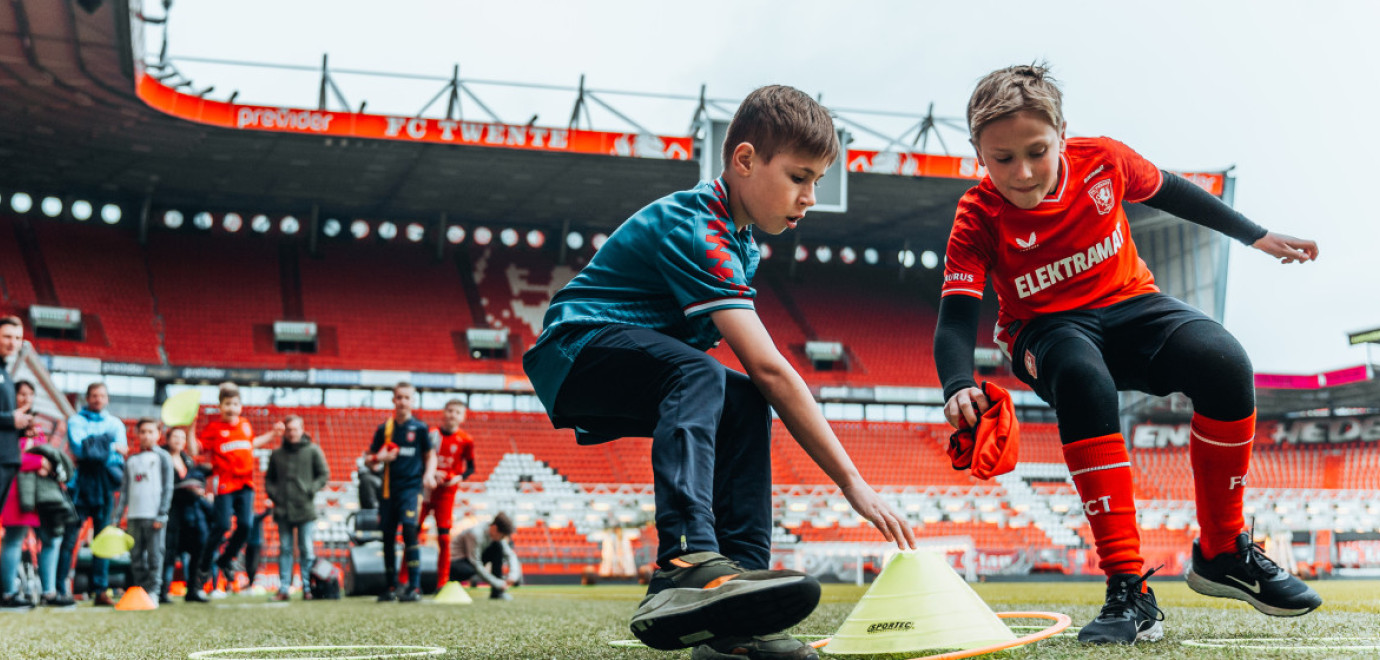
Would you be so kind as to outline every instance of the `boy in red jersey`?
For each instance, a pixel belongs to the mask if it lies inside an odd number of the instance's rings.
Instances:
[[[1043,66],[1015,66],[991,73],[979,83],[967,107],[971,140],[988,176],[961,198],[950,238],[934,351],[947,402],[944,414],[954,427],[972,426],[990,403],[973,380],[973,352],[981,298],[989,276],[1000,305],[995,341],[1012,360],[1014,374],[1055,408],[1066,460],[1093,533],[1102,569],[1108,576],[1105,604],[1097,618],[1079,631],[1079,640],[1093,643],[1153,641],[1163,637],[1162,616],[1143,569],[1126,443],[1119,431],[1118,390],[1137,390],[1157,395],[1183,391],[1195,405],[1190,446],[1201,538],[1194,544],[1189,586],[1206,595],[1240,599],[1273,616],[1301,616],[1322,604],[1316,592],[1271,562],[1243,529],[1242,500],[1255,426],[1253,371],[1243,348],[1222,326],[1189,305],[1161,293],[1132,241],[1122,202],[1139,202],[1221,232],[1287,263],[1316,259],[1317,243],[1267,231],[1181,177],[1162,171],[1124,145],[1108,138],[1065,138],[1060,91]]]
[[[437,585],[438,589],[449,581],[450,569],[450,530],[453,519],[453,507],[460,482],[469,478],[475,470],[474,442],[471,436],[460,428],[466,417],[465,403],[458,399],[452,399],[445,404],[443,424],[433,431],[437,435],[432,439],[437,452],[436,485],[423,502],[419,519],[424,523],[428,514],[434,511],[437,530],[438,556],[437,566],[438,576]]]
[[[277,424],[273,431],[255,437],[250,422],[241,418],[242,407],[238,387],[233,383],[221,383],[219,394],[219,419],[210,422],[199,435],[202,453],[209,461],[211,473],[216,480],[214,504],[215,515],[207,542],[204,546],[198,565],[198,575],[189,581],[189,601],[202,602],[200,594],[190,597],[200,586],[210,572],[220,546],[231,526],[231,516],[235,517],[234,530],[215,564],[229,577],[233,577],[232,560],[244,546],[254,522],[254,450],[282,436],[283,424]]]

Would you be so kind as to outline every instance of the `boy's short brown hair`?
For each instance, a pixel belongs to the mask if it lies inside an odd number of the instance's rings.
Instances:
[[[500,512],[494,518],[492,523],[496,528],[498,532],[506,536],[510,536],[514,530],[513,523],[506,513]]]
[[[223,402],[229,399],[234,398],[238,399],[240,396],[240,392],[238,386],[232,382],[225,382],[219,385],[219,401]]]
[[[1057,82],[1049,73],[1049,67],[1042,63],[1012,66],[994,71],[986,76],[979,82],[970,98],[967,113],[971,141],[976,145],[982,130],[991,123],[1023,111],[1028,111],[1047,121],[1059,131],[1063,131],[1062,95]]]
[[[444,410],[453,406],[457,406],[463,409],[468,409],[464,401],[458,398],[454,398],[447,401],[443,407]]]
[[[161,431],[161,427],[159,421],[150,417],[141,417],[136,424],[136,429],[139,429],[146,425],[153,425],[156,429]]]
[[[814,99],[797,89],[782,85],[771,85],[755,89],[739,106],[727,130],[722,156],[725,168],[729,167],[733,152],[740,143],[748,142],[767,163],[778,154],[788,151],[797,152],[805,156],[823,158],[833,163],[841,150],[830,112]]]
[[[12,315],[0,316],[0,326],[7,326],[11,325],[23,328],[23,322],[19,317]]]

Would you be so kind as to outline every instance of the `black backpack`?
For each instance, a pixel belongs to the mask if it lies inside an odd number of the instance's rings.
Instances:
[[[341,575],[339,570],[335,565],[323,558],[317,558],[313,564],[309,573],[309,590],[313,600],[333,600],[341,598]]]

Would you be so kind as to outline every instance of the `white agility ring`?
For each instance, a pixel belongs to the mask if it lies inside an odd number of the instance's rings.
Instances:
[[[608,646],[619,648],[651,648],[642,642],[635,639],[629,640],[613,640],[608,642]],[[800,641],[809,643],[820,640],[827,639],[830,635],[811,635],[799,634],[801,635],[791,635]]]
[[[1355,652],[1380,650],[1380,638],[1370,637],[1318,637],[1316,638],[1216,638],[1180,641],[1183,646],[1202,648],[1289,651],[1327,651],[1331,652],[1342,651]],[[1364,642],[1364,644],[1338,645],[1308,645],[1309,642],[1326,643],[1346,641],[1355,642]],[[1265,644],[1261,642],[1271,642],[1275,644]]]
[[[441,647],[370,645],[359,646],[293,646],[271,647],[251,647],[200,651],[189,654],[188,660],[369,660],[385,658],[398,658],[442,655],[448,650]],[[382,651],[378,653],[355,655],[293,656],[281,655],[290,652],[316,652],[318,651]],[[237,655],[257,652],[262,655]]]

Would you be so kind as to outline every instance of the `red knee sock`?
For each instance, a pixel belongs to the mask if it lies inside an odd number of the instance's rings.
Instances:
[[[1242,505],[1251,455],[1256,417],[1254,411],[1248,418],[1230,422],[1215,420],[1196,414],[1192,417],[1190,448],[1198,518],[1201,530],[1200,546],[1205,558],[1210,559],[1224,552],[1236,552],[1235,540],[1245,527]]]
[[[438,575],[437,588],[439,589],[449,582],[450,556],[451,551],[449,538],[449,534],[441,531],[438,535]]]
[[[1140,574],[1143,567],[1133,494],[1129,455],[1122,435],[1118,433],[1077,441],[1063,446],[1063,453],[1093,533],[1100,561],[1098,566],[1107,574]]]

